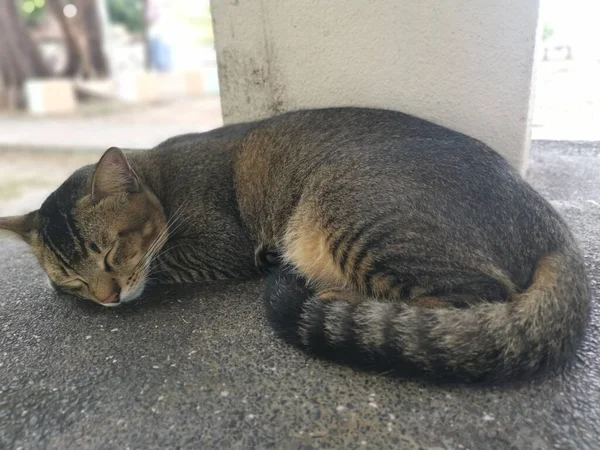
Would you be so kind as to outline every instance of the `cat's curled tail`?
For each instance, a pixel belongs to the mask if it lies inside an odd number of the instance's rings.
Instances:
[[[480,303],[468,308],[428,308],[404,302],[367,298],[358,302],[353,294],[344,299],[341,290],[338,299],[329,292],[323,296],[309,288],[304,280],[287,269],[279,268],[271,275],[265,295],[269,319],[279,335],[289,342],[319,356],[377,370],[409,374],[417,372],[433,378],[460,381],[488,381],[511,380],[534,375],[546,370],[562,368],[571,360],[582,340],[589,316],[590,299],[583,261],[576,250],[566,249],[543,257],[538,261],[530,284],[525,291],[514,295],[506,303]]]

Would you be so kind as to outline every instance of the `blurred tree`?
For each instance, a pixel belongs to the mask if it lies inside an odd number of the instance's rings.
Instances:
[[[149,47],[148,42],[146,18],[147,0],[107,0],[108,12],[111,23],[123,25],[131,34],[140,34],[143,38],[145,50],[145,65],[149,69]]]
[[[55,17],[62,29],[68,53],[68,62],[65,75],[70,76],[81,76],[85,78],[108,75],[108,66],[102,44],[102,33],[96,0],[45,0],[49,10]],[[76,13],[71,17],[67,17],[65,10],[66,4],[74,4]]]
[[[144,28],[144,0],[108,0],[108,11],[111,22],[120,24],[126,27],[131,33],[142,33]]]
[[[28,78],[44,77],[50,75],[50,71],[46,66],[39,50],[28,30],[14,0],[1,0],[0,5],[0,102],[10,108],[18,107],[22,101],[21,93],[24,81]]]
[[[45,4],[45,0],[18,0],[17,5],[24,20],[27,25],[35,25],[45,16],[46,12]]]
[[[87,38],[88,44],[89,58],[94,69],[97,75],[102,76],[108,75],[109,69],[108,62],[104,50],[103,31],[97,3],[98,0],[74,0],[76,5],[81,14],[81,18]]]

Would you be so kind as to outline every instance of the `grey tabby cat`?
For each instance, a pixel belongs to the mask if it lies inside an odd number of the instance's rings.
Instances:
[[[513,379],[564,367],[576,352],[589,319],[590,297],[584,264],[575,240],[556,211],[515,172],[501,156],[477,140],[417,118],[392,111],[352,108],[295,111],[272,119],[173,138],[148,151],[125,154],[116,147],[108,150],[97,165],[79,169],[45,201],[39,210],[23,216],[0,219],[0,227],[12,231],[28,242],[56,288],[110,307],[141,296],[147,281],[178,283],[249,277],[266,268],[270,273],[265,298],[269,318],[282,338],[315,354],[365,367],[408,373],[414,371],[430,377],[471,381]]]

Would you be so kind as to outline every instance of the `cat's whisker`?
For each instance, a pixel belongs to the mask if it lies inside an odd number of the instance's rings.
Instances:
[[[179,244],[172,247],[166,249],[162,249],[156,252],[156,255],[151,255],[150,260],[161,256],[176,248],[182,247],[186,244]],[[151,267],[148,271],[145,277],[147,280],[149,275],[164,272],[168,272],[168,270],[164,269],[157,271],[155,267]],[[142,265],[134,272],[134,276],[137,276],[146,266]]]
[[[132,271],[134,272],[141,266],[145,265],[146,262],[152,257],[152,253],[156,250],[156,248],[162,245],[167,241],[161,242],[168,231],[169,223],[167,223],[152,242],[144,254],[140,259]]]
[[[185,201],[180,207],[176,209],[176,210],[171,216],[168,220],[165,227],[163,230],[169,232],[172,227],[183,214],[184,208],[185,204],[186,205]]]
[[[169,223],[168,223],[154,240],[147,250],[144,255],[136,265],[132,271],[134,276],[138,276],[141,270],[145,270],[150,261],[159,255],[162,248],[168,239],[165,237],[168,233]],[[174,223],[177,219],[176,218],[170,223]],[[177,247],[177,246],[169,248],[171,249]]]
[[[148,262],[156,257],[155,253],[158,249],[163,247],[174,232],[180,228],[185,222],[179,219],[183,216],[183,214],[185,203],[183,203],[175,212],[169,220],[168,220],[166,225],[157,236],[144,255],[136,265],[133,272],[137,271],[141,267],[145,267]]]
[[[183,214],[183,208],[184,204],[182,204],[175,212],[172,217],[168,220],[166,224],[161,231],[153,241],[149,247],[146,251],[144,255],[136,265],[133,270],[134,272],[140,267],[146,265],[147,261],[153,258],[155,256],[153,254],[156,249],[164,245],[170,236],[169,236],[173,231],[170,230],[173,226]],[[178,225],[175,229],[179,228],[183,222],[181,220]]]
[[[148,271],[147,275],[155,273],[167,272],[170,270],[166,269],[160,269],[159,271],[157,266],[151,266],[151,267]],[[183,244],[164,250],[166,251],[159,253],[156,257],[162,256],[171,250],[183,246]]]
[[[151,256],[155,249],[160,246],[161,242],[161,237],[163,232],[161,232],[153,241],[146,251],[145,253],[138,263],[137,263],[135,269],[139,266],[144,264]]]
[[[183,210],[177,216],[173,218],[172,222],[167,224],[166,231],[167,235],[167,239],[172,238],[176,231],[178,231],[186,222],[180,219],[183,217]]]

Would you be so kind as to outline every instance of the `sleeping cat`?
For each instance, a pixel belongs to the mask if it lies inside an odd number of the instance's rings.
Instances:
[[[79,169],[43,203],[40,209],[24,216],[0,219],[0,227],[15,233],[28,243],[56,288],[109,307],[139,298],[148,283],[182,283],[254,276],[263,269],[270,272],[265,301],[272,324],[284,339],[317,355],[381,370],[416,371],[427,376],[472,381],[518,378],[565,366],[577,350],[588,322],[590,299],[584,264],[574,239],[559,214],[496,153],[479,141],[412,116],[390,111],[354,108],[297,111],[259,122],[235,125],[200,134],[192,134],[169,139],[152,150],[127,153],[111,147],[96,165]]]

